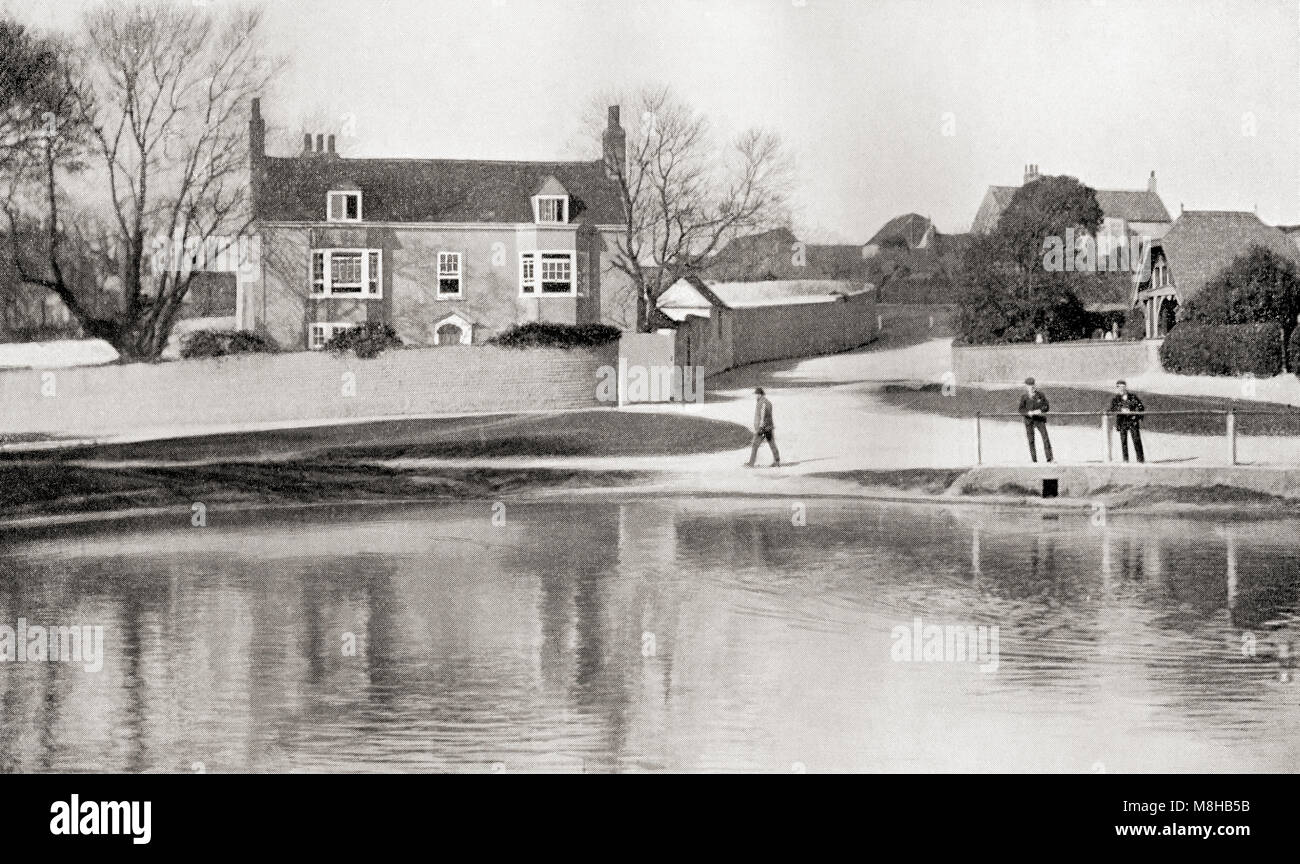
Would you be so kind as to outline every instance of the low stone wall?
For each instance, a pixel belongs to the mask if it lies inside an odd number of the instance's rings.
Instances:
[[[194,430],[235,425],[413,415],[607,407],[615,403],[597,398],[601,368],[617,365],[617,345],[595,350],[515,349],[459,345],[436,348],[393,350],[368,361],[319,351],[56,370],[0,371],[0,433],[41,433],[76,437],[99,436],[165,429]]]
[[[1118,378],[1160,371],[1159,340],[1127,341],[1088,340],[1076,342],[979,346],[953,346],[952,351],[953,370],[957,383],[1019,383],[1031,375],[1041,382],[1059,383],[1112,382]]]
[[[1300,499],[1300,469],[1240,466],[1122,465],[1068,466],[1040,464],[1031,466],[978,466],[959,477],[947,491],[949,495],[974,494],[1005,494],[1018,487],[1031,497],[1040,497],[1042,479],[1053,478],[1058,481],[1058,495],[1070,498],[1090,498],[1126,490],[1158,487],[1209,490],[1235,489],[1294,500]],[[1234,503],[1221,492],[1218,497],[1222,503]]]

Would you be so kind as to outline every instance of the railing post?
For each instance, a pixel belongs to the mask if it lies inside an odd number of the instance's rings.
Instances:
[[[1110,416],[1107,412],[1102,412],[1101,417],[1101,429],[1104,442],[1104,461],[1108,463],[1112,462],[1112,444],[1110,430]]]
[[[981,418],[981,413],[977,411],[975,418],[975,440],[976,464],[981,466],[982,462]]]
[[[1235,407],[1229,410],[1226,421],[1229,459],[1229,465],[1237,465],[1237,457]]]

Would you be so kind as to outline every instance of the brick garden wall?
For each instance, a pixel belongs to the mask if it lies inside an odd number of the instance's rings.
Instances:
[[[0,434],[37,432],[78,437],[99,436],[168,429],[197,432],[207,428],[243,424],[377,417],[381,416],[608,407],[596,399],[599,367],[617,364],[617,344],[593,351],[546,349],[509,350],[487,346],[457,346],[389,351],[374,360],[312,352],[54,370],[0,371]]]

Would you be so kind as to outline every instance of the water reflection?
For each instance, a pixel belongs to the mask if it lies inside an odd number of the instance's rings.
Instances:
[[[221,529],[174,530],[145,525],[25,537],[0,550],[0,622],[103,623],[108,657],[100,674],[64,663],[0,663],[0,770],[252,771],[325,770],[787,770],[795,762],[814,770],[1086,770],[1099,760],[1117,770],[1295,770],[1300,759],[1291,731],[1300,712],[1292,676],[1300,571],[1297,523],[1082,516],[877,505],[811,505],[801,526],[785,502],[659,501],[514,504],[504,527],[480,504],[228,516]],[[935,622],[999,627],[1001,659],[994,675],[963,664],[899,664],[889,659],[890,628],[920,616]]]

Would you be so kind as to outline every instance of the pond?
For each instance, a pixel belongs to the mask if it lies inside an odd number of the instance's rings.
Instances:
[[[1294,771],[1300,768],[1300,689],[1292,677],[1300,586],[1300,521],[1232,520],[781,499],[656,498],[210,511],[202,528],[189,515],[11,534],[0,548],[0,642],[42,641],[34,627],[102,627],[102,656],[94,657],[89,628],[81,658],[43,656],[28,644],[0,665],[0,770],[169,772],[404,771],[526,772],[695,771]]]

